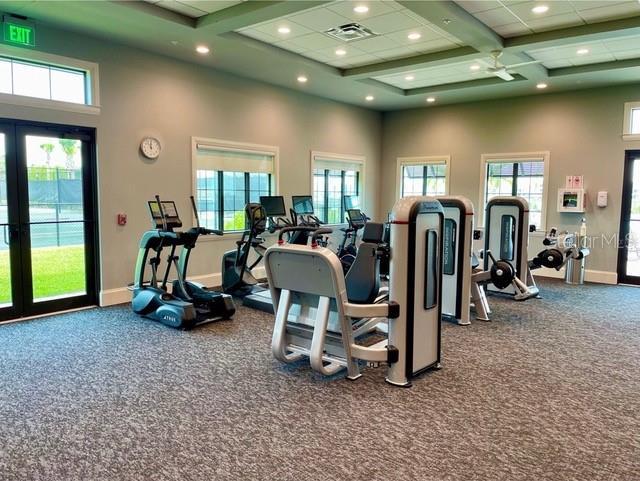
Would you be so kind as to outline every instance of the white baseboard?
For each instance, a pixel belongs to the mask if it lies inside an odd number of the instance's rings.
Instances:
[[[615,272],[594,270],[587,269],[585,272],[585,281],[595,283],[615,285],[617,284],[617,273]],[[547,268],[541,268],[533,271],[534,277],[543,277],[563,279],[565,274],[563,269],[559,271]]]
[[[109,289],[100,291],[100,301],[99,305],[103,307],[121,304],[130,303],[132,292],[126,287],[122,287],[120,288]],[[221,273],[213,273],[204,275],[189,277],[189,280],[202,284],[207,287],[221,286],[222,282],[222,278]],[[255,276],[260,279],[266,277],[266,273],[264,267],[260,266],[253,269],[252,271]]]

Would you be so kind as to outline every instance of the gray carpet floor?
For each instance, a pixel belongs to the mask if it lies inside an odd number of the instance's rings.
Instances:
[[[283,366],[270,356],[271,316],[241,307],[234,320],[183,333],[134,316],[127,307],[107,308],[0,326],[0,480],[404,480],[615,481],[640,480],[640,288],[588,285],[578,288],[547,280],[540,286],[545,299],[522,303],[491,297],[495,321],[463,327],[445,323],[443,333],[443,369],[421,376],[410,389],[394,388],[384,383],[384,369],[365,369],[363,378],[353,383],[342,378],[321,379],[305,365]]]

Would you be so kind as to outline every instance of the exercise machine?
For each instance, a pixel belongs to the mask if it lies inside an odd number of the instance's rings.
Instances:
[[[346,211],[347,228],[340,228],[343,236],[336,253],[340,259],[343,269],[346,274],[354,261],[357,253],[358,248],[356,244],[359,231],[364,228],[367,223],[369,218],[357,208],[351,208]]]
[[[360,361],[387,365],[386,381],[397,386],[410,386],[413,378],[428,369],[440,367],[440,328],[442,283],[442,245],[444,214],[439,201],[429,197],[412,197],[399,200],[394,207],[391,217],[390,249],[391,253],[389,300],[377,303],[353,302],[348,298],[345,278],[337,254],[317,243],[321,237],[330,233],[330,229],[320,228],[312,232],[310,245],[295,245],[282,242],[270,247],[265,254],[265,267],[276,311],[272,350],[275,357],[286,364],[307,358],[314,370],[328,377],[346,368],[348,380],[361,377]],[[371,345],[364,345],[366,334],[371,333],[372,323],[378,323],[386,318],[386,338]],[[380,279],[375,271],[372,277]]]
[[[552,228],[546,235],[543,241],[546,248],[538,253],[534,258],[529,261],[529,267],[531,271],[545,267],[559,271],[572,260],[581,261],[590,254],[590,249],[580,246],[580,236],[576,233],[564,232],[558,235],[557,228]]]
[[[513,295],[516,300],[525,300],[539,295],[539,291],[529,267],[528,257],[529,207],[525,198],[514,196],[512,197],[494,197],[488,201],[485,212],[484,249],[484,271],[489,272],[493,269],[496,280],[489,278],[486,287],[489,292],[501,292]]]
[[[189,257],[200,235],[222,235],[222,232],[206,229],[200,226],[193,198],[192,204],[198,225],[187,231],[174,231],[182,226],[174,201],[161,201],[158,195],[155,200],[147,202],[155,229],[144,233],[140,241],[133,286],[132,308],[136,313],[175,328],[189,329],[198,325],[222,319],[231,319],[236,309],[230,296],[218,292],[206,290],[203,286],[186,280]],[[161,254],[165,247],[171,249],[161,283],[158,278],[158,269],[161,263]],[[167,292],[171,267],[175,267],[177,278],[172,284],[172,293]],[[148,282],[144,280],[147,263],[151,268],[151,278]],[[176,255],[177,247],[181,248],[180,255]]]
[[[265,240],[260,236],[265,232],[267,225],[267,215],[264,207],[258,203],[246,203],[245,208],[245,217],[248,228],[243,233],[241,239],[236,242],[236,249],[226,252],[222,259],[222,288],[225,293],[241,298],[259,291],[266,290],[254,276],[252,271],[262,259],[266,248],[263,244]],[[251,252],[256,253],[256,259],[250,263]]]

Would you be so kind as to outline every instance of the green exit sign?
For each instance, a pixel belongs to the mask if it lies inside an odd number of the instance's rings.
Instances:
[[[31,47],[35,47],[35,30],[34,26],[13,23],[5,21],[3,25],[4,37],[5,42],[17,45]]]

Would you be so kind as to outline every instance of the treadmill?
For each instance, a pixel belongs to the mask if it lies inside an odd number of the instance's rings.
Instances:
[[[272,233],[281,228],[293,225],[286,217],[287,215],[283,196],[260,196],[260,203],[264,208],[268,221],[268,230]],[[270,291],[267,287],[263,290],[257,290],[247,295],[243,299],[243,305],[254,309],[273,314],[274,312]]]

